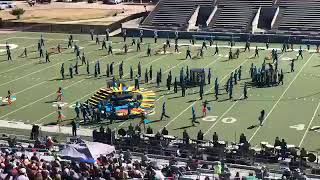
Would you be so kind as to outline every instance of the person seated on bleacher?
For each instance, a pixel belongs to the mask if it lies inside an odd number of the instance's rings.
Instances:
[[[124,153],[124,161],[127,162],[132,160],[132,155],[130,149],[126,149],[128,150]]]
[[[13,137],[9,137],[7,141],[8,141],[9,148],[10,147],[15,147],[17,142],[16,141],[16,137],[15,136]]]
[[[303,147],[300,151],[300,159],[305,161],[307,156],[307,152]]]
[[[274,144],[274,147],[281,146],[281,142],[279,138],[280,137],[276,137]]]
[[[164,135],[168,135],[168,131],[165,126],[162,130],[161,134]]]
[[[53,148],[54,142],[50,136],[48,136],[46,142],[46,147],[49,151],[50,150]]]
[[[144,152],[142,156],[141,154],[141,165],[143,166],[147,166],[147,164],[148,164],[150,160],[149,161],[149,157],[148,157],[146,152]]]
[[[30,160],[33,161],[39,162],[39,159],[36,152],[35,152],[31,158]]]
[[[169,166],[171,166],[177,164],[177,162],[176,158],[174,154],[171,154],[171,155],[169,159]]]
[[[41,148],[42,147],[42,143],[39,138],[37,138],[34,143],[34,148]]]

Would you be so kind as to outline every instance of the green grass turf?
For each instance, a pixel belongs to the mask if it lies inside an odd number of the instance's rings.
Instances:
[[[165,40],[160,39],[158,44],[154,44],[152,39],[146,39],[141,52],[135,52],[135,46],[133,52],[123,55],[106,56],[106,50],[98,50],[100,46],[89,40],[89,35],[74,35],[78,45],[82,47],[87,59],[91,62],[91,73],[93,73],[94,62],[99,59],[101,64],[102,74],[105,74],[106,64],[113,62],[117,63],[124,61],[125,82],[130,85],[134,83],[128,79],[129,67],[134,66],[135,74],[139,60],[142,64],[142,73],[152,64],[154,75],[161,67],[163,74],[163,82],[160,89],[156,88],[154,83],[143,84],[140,86],[156,91],[156,113],[147,117],[154,122],[149,125],[157,132],[166,126],[170,134],[181,137],[184,129],[188,131],[192,138],[196,138],[198,131],[203,130],[206,139],[211,139],[213,132],[217,132],[221,140],[230,141],[236,141],[241,133],[245,134],[252,144],[256,145],[265,140],[272,145],[276,136],[283,138],[290,144],[305,147],[310,150],[316,150],[320,149],[319,132],[307,130],[320,124],[318,107],[320,94],[319,75],[318,71],[320,62],[319,54],[304,51],[304,59],[295,62],[295,73],[289,73],[290,68],[289,61],[281,60],[279,66],[285,72],[284,85],[267,88],[253,88],[248,91],[249,98],[245,100],[239,100],[242,96],[244,82],[249,81],[249,68],[252,62],[260,68],[264,58],[270,51],[260,50],[260,58],[251,58],[255,52],[241,52],[239,59],[227,61],[228,48],[220,48],[220,53],[224,56],[212,56],[215,48],[208,48],[203,59],[184,60],[186,47],[180,47],[181,54],[156,55],[149,57],[145,57],[147,43],[150,43],[153,50],[160,48]],[[70,64],[75,64],[75,56],[70,49],[60,54],[51,55],[51,63],[40,63],[36,49],[39,33],[15,33],[13,34],[0,35],[0,43],[4,44],[6,42],[17,44],[18,48],[12,50],[13,61],[6,61],[5,51],[0,53],[0,94],[4,97],[9,89],[15,93],[18,99],[13,105],[0,107],[0,120],[17,121],[28,123],[47,124],[56,122],[57,118],[56,107],[53,107],[51,102],[56,98],[56,92],[59,86],[64,88],[65,101],[70,105],[77,101],[84,102],[100,88],[106,86],[107,78],[103,76],[96,78],[87,75],[85,66],[79,68],[79,74],[72,79],[59,80],[61,62],[65,63],[66,75]],[[224,90],[220,90],[219,100],[215,102],[213,92],[213,83],[205,86],[205,93],[204,100],[208,100],[214,109],[206,114],[210,121],[206,121],[201,118],[201,105],[203,101],[198,100],[199,96],[199,88],[191,88],[187,90],[187,96],[183,98],[180,91],[176,94],[167,91],[165,85],[165,79],[171,69],[174,76],[179,74],[180,68],[188,66],[192,68],[211,68],[213,76],[212,81],[218,76],[220,87],[225,84],[231,72],[241,65],[243,70],[243,78],[234,89],[234,101],[226,100],[228,96]],[[47,48],[56,47],[58,43],[65,47],[68,34],[51,34],[43,33]],[[132,124],[138,124],[141,119],[116,122],[108,127],[114,129],[125,128]],[[266,112],[266,119],[263,126],[251,129],[247,128],[258,123],[259,113],[263,108]],[[200,123],[195,126],[191,126],[191,109],[194,105]],[[163,121],[159,121],[163,101],[167,106],[167,114],[171,117]],[[72,119],[75,115],[74,110],[67,106],[62,109],[66,119]],[[113,37],[113,49],[122,49],[123,45],[122,38]],[[298,52],[288,52],[279,55],[280,59],[284,57],[294,58]],[[17,57],[23,52],[23,47],[28,47],[29,58],[22,58]],[[270,50],[275,47],[281,48],[281,44],[271,44]],[[192,52],[194,56],[197,51],[197,47],[192,47]],[[265,45],[252,43],[251,47]],[[118,74],[118,65],[114,67],[116,75]],[[190,43],[186,40],[180,40],[179,43]],[[90,125],[89,128],[96,128],[100,125]],[[219,42],[219,45],[226,45],[228,42]],[[289,126],[300,125],[298,129]],[[243,42],[235,45],[243,47]],[[173,52],[173,46],[168,51]],[[131,44],[131,37],[127,41]],[[196,43],[201,44],[202,40]]]

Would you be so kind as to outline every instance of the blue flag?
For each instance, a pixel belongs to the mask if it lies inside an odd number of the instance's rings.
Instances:
[[[148,124],[152,122],[151,120],[145,119],[144,122],[144,124]]]

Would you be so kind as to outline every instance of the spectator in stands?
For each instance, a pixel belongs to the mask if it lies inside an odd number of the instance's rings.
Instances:
[[[283,139],[282,138],[281,145],[281,152],[282,160],[285,160],[286,156],[287,148],[287,144],[285,140]]]
[[[274,144],[274,147],[281,146],[281,142],[279,138],[280,137],[276,137]]]
[[[72,129],[72,136],[77,136],[77,126],[75,121],[74,119],[71,123]]]
[[[222,172],[221,162],[217,162],[214,166],[214,175],[217,175],[219,177]]]
[[[303,147],[300,151],[300,159],[305,161],[306,160],[305,157],[307,157],[307,152]]]
[[[183,133],[183,143],[187,145],[188,143],[189,145],[189,136],[186,130],[184,130]]]
[[[126,149],[128,150],[124,153],[124,160],[127,162],[132,160],[132,155],[130,149]]]
[[[46,142],[46,147],[49,151],[50,150],[53,148],[54,142],[50,136],[48,136]]]
[[[38,155],[37,157],[37,153],[34,153],[32,157],[31,156],[31,161],[34,161],[38,162],[39,160]]]

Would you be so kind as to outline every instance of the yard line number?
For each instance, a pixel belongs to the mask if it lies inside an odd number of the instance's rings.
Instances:
[[[238,120],[233,117],[227,117],[225,118],[224,118],[220,121],[226,124],[231,124],[236,122]],[[213,122],[217,120],[219,116],[207,116],[201,119],[204,121]]]
[[[305,130],[305,124],[298,124],[290,126],[289,127],[289,128],[294,129],[298,131],[302,131]],[[309,129],[311,131],[319,132],[320,134],[320,126],[314,126]]]

